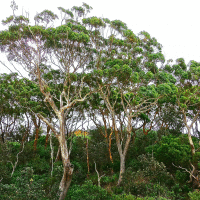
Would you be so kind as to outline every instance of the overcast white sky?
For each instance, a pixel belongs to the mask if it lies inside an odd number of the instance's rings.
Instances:
[[[200,29],[199,0],[125,0],[121,1],[117,0],[101,0],[97,1],[91,0],[75,0],[71,1],[63,0],[58,0],[54,1],[48,0],[16,0],[18,7],[16,14],[22,14],[22,10],[30,12],[30,17],[33,17],[37,12],[41,12],[45,9],[51,10],[55,12],[59,15],[58,7],[60,6],[66,9],[70,8],[75,5],[77,6],[81,6],[83,1],[93,7],[91,14],[92,16],[105,17],[113,20],[118,19],[126,23],[131,30],[136,34],[144,30],[148,32],[151,36],[156,38],[163,46],[163,50],[166,60],[171,59],[175,60],[178,58],[183,57],[187,63],[191,60],[195,60],[200,62]],[[0,21],[13,14],[10,6],[11,0],[4,0],[0,8]],[[0,73],[9,72],[0,63]],[[0,31],[5,28],[0,24]],[[0,59],[6,60],[0,54]]]

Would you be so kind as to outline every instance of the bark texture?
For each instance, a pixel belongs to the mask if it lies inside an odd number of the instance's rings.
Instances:
[[[63,168],[64,166],[64,170],[62,179],[60,183],[60,188],[59,186],[60,191],[61,191],[59,200],[64,200],[67,194],[69,187],[71,183],[73,171],[74,167],[73,166],[70,162],[70,160],[69,160],[64,164]]]

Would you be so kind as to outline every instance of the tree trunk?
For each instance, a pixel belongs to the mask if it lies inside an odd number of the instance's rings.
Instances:
[[[35,138],[33,146],[34,147],[34,151],[36,151],[38,138],[39,137],[40,125],[40,119],[38,119],[38,124],[35,116],[31,118],[33,119],[32,120],[35,126],[36,134],[35,133]]]
[[[71,183],[72,178],[73,170],[74,169],[72,163],[71,165],[70,160],[69,160],[64,164],[63,168],[64,166],[64,170],[62,180],[61,180],[59,188],[60,190],[61,191],[59,200],[64,200],[67,194],[69,187]]]
[[[197,177],[199,177],[198,166],[198,156],[197,158],[196,153],[192,138],[191,133],[191,128],[189,127],[187,127],[188,131],[188,135],[189,141],[191,147],[192,157],[192,169],[193,167],[191,174],[192,172],[193,177],[191,177],[193,189],[198,189],[200,186],[199,178]]]
[[[189,127],[186,125],[188,132],[188,137],[191,149],[192,156],[196,155],[195,154],[195,149],[194,144],[192,138],[191,131],[190,127]]]
[[[74,167],[73,166],[70,162],[70,154],[68,149],[66,140],[64,132],[64,127],[62,130],[61,128],[61,133],[59,139],[60,149],[63,165],[63,176],[61,181],[60,184],[59,188],[61,193],[60,192],[60,196],[59,200],[64,200],[67,194],[67,192],[71,183],[73,171]]]
[[[87,137],[86,144],[86,148],[87,160],[87,164],[88,172],[87,177],[89,177],[90,172],[89,161],[89,157],[88,144],[88,139]]]
[[[198,163],[197,158],[194,158],[193,161],[193,169],[192,173],[194,177],[192,177],[192,183],[193,189],[199,189],[200,187],[199,177],[198,179],[199,175],[198,168]]]
[[[34,147],[34,151],[36,151],[38,138],[39,136],[39,127],[36,127],[36,131],[35,138],[33,146]]]
[[[48,141],[50,134],[49,135],[50,130],[50,126],[47,125],[47,133],[45,141],[45,149],[46,149],[48,142]]]
[[[119,139],[119,135],[118,132],[119,131],[115,132],[116,137],[116,141],[117,145],[120,158],[120,172],[118,181],[117,185],[119,186],[121,184],[123,177],[123,175],[125,171],[125,163],[126,157],[128,150],[131,138],[131,134],[129,133],[128,133],[126,141],[124,148],[125,149],[122,149],[122,145]]]
[[[125,172],[125,157],[122,153],[120,156],[120,172],[118,181],[117,185],[119,186],[121,184],[124,172]]]
[[[112,131],[109,136],[109,143],[108,148],[110,160],[112,163],[113,165],[113,160],[111,150],[112,138],[111,139],[112,135]]]
[[[61,149],[59,145],[58,149],[55,161],[56,162],[60,160],[61,160]]]
[[[184,122],[188,132],[187,134],[188,134],[189,143],[191,148],[192,160],[192,164],[191,162],[192,169],[190,177],[190,182],[192,182],[192,185],[194,189],[198,189],[200,186],[199,178],[198,165],[198,157],[196,156],[196,152],[194,144],[192,139],[191,130],[193,123],[189,126],[188,127],[186,115],[183,111],[184,117]]]

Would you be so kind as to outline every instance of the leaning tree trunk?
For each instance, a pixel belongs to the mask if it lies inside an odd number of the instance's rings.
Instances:
[[[198,166],[198,156],[197,158],[196,153],[194,145],[191,134],[191,128],[186,125],[188,133],[188,137],[191,148],[192,158],[192,164],[191,162],[192,169],[190,177],[190,182],[192,182],[193,188],[196,189],[200,187],[199,177]]]
[[[192,126],[194,122],[194,120],[190,126],[188,126],[187,122],[187,118],[185,113],[184,112],[183,110],[184,119],[185,120],[183,120],[188,132],[187,135],[188,133],[188,138],[191,149],[192,159],[192,163],[190,163],[192,167],[192,170],[190,174],[190,181],[188,182],[192,182],[193,188],[195,189],[200,188],[200,184],[198,168],[198,156],[197,158],[195,147],[192,139],[191,130]]]
[[[192,178],[192,185],[193,189],[199,189],[200,188],[199,175],[198,166],[198,162],[196,157],[193,158],[192,173],[193,177]]]

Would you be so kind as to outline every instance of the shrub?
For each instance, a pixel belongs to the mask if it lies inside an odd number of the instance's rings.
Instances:
[[[33,169],[29,167],[27,167],[22,170],[21,171],[19,176],[15,179],[15,183],[13,184],[7,185],[9,184],[1,184],[1,196],[0,196],[2,200],[13,199],[13,200],[17,199],[24,200],[29,199],[34,200],[41,199],[45,197],[45,192],[42,188],[43,181],[42,180],[38,180],[36,183],[34,179],[33,178]]]
[[[163,136],[161,140],[162,141],[160,141],[154,145],[150,146],[146,148],[146,152],[151,153],[152,151],[155,157],[159,162],[163,162],[168,168],[174,169],[176,168],[172,165],[174,164],[177,166],[187,167],[191,165],[189,165],[189,160],[191,160],[191,149],[189,144],[188,141],[187,135],[182,135],[178,137],[177,137],[171,135],[167,136]]]
[[[41,159],[39,155],[36,155],[34,159],[32,159],[32,161],[27,164],[31,167],[33,167],[34,172],[37,174],[39,174],[48,173],[50,168],[50,163],[48,163],[48,161],[46,159],[42,158]]]
[[[200,194],[199,190],[194,190],[196,191],[190,192],[188,194],[190,198],[190,200],[199,200],[200,198]]]
[[[112,194],[108,193],[107,190],[104,189],[95,185],[93,185],[92,181],[87,181],[82,185],[74,185],[71,187],[69,189],[67,196],[67,200],[111,200],[112,198]]]
[[[123,188],[126,193],[130,193],[137,196],[148,196],[152,197],[161,196],[166,198],[170,198],[174,196],[174,193],[170,191],[167,187],[167,186],[172,184],[172,179],[169,173],[168,173],[164,164],[157,161],[149,154],[145,155],[142,155],[138,157],[138,169],[137,171],[133,171],[133,170],[130,166],[125,172],[122,184]]]

